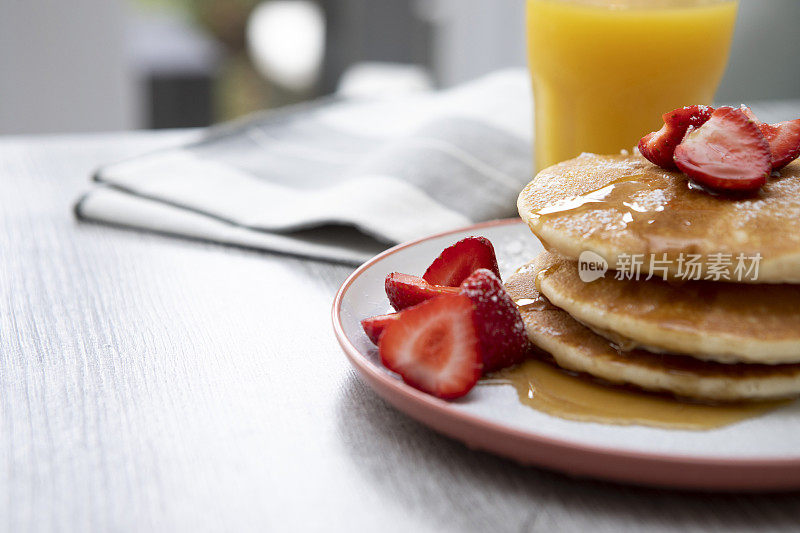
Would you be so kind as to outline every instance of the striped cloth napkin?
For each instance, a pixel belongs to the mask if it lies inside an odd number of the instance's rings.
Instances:
[[[253,116],[244,120],[211,128],[199,142],[104,166],[95,175],[96,186],[77,203],[75,210],[79,218],[194,238],[357,265],[392,244],[486,220],[516,216],[516,196],[531,177],[531,95],[524,70],[503,71],[454,89],[370,100],[330,99]]]

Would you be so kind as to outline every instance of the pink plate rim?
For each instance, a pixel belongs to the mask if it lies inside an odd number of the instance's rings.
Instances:
[[[377,394],[401,411],[439,432],[464,443],[470,448],[488,451],[517,461],[526,465],[534,465],[582,477],[590,477],[635,484],[676,488],[733,491],[791,490],[800,488],[800,459],[716,458],[625,451],[607,447],[587,445],[539,435],[508,427],[450,407],[449,403],[418,391],[382,370],[361,353],[345,335],[342,323],[341,307],[343,298],[351,284],[368,269],[388,256],[429,240],[459,233],[471,232],[501,225],[523,224],[518,218],[491,221],[448,231],[400,244],[374,257],[355,270],[343,283],[335,296],[331,313],[334,333],[349,361]]]

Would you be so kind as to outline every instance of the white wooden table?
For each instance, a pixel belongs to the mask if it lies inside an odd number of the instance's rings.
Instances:
[[[351,268],[78,222],[71,215],[72,202],[88,185],[88,174],[99,164],[181,141],[194,133],[170,132],[85,136],[0,138],[0,430],[0,527],[6,531],[537,531],[792,530],[800,526],[800,497],[796,494],[746,496],[678,493],[573,479],[476,452],[436,434],[388,406],[359,381],[333,339],[329,318],[332,296]]]

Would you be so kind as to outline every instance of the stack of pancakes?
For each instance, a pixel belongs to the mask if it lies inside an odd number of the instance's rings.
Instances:
[[[507,289],[519,304],[531,341],[564,369],[584,373],[609,382],[704,401],[766,400],[800,395],[800,160],[780,170],[758,193],[745,197],[727,197],[693,187],[682,173],[663,170],[637,155],[601,156],[586,154],[541,171],[519,196],[518,212],[547,250],[508,279]],[[592,281],[582,281],[578,260],[587,256],[607,265],[609,270]]]

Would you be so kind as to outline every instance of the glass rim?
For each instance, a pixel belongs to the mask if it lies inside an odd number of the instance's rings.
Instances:
[[[600,8],[617,9],[655,9],[709,6],[730,3],[738,3],[740,0],[530,0],[534,2],[545,2],[571,4]]]

